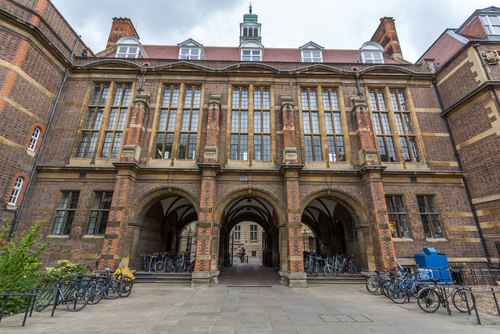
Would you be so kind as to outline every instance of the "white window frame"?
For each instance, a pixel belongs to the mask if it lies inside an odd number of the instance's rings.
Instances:
[[[498,33],[495,33],[493,26],[497,26],[497,25],[493,25],[490,20],[490,17],[496,17],[499,21],[500,19],[500,15],[490,15],[486,14],[484,15],[480,15],[480,18],[483,25],[485,29],[486,34],[489,35],[500,35],[500,25],[498,25],[498,29]]]
[[[384,59],[382,53],[383,52],[371,51],[362,51],[361,55],[362,57],[362,63],[373,63],[382,64],[384,63]],[[380,57],[381,58],[376,58],[375,55],[379,55]]]
[[[40,136],[41,130],[39,127],[35,127],[35,128],[33,131],[28,148],[28,150],[32,151],[34,152],[38,142]]]
[[[241,60],[244,61],[262,61],[262,50],[260,49],[242,49],[241,52]],[[250,55],[248,56],[244,56],[244,52],[250,52]],[[257,52],[260,54],[257,56],[253,54]],[[258,60],[253,59],[256,58],[258,57]],[[243,59],[245,58],[251,58],[249,59]]]
[[[24,180],[20,177],[18,177],[15,184],[11,194],[10,201],[9,199],[8,205],[13,205],[15,206],[19,197],[20,193],[21,192]]]
[[[200,60],[201,58],[201,50],[200,48],[180,47],[179,52],[179,59],[188,60]],[[184,50],[188,50],[188,53],[186,54],[182,54],[183,49]],[[194,56],[193,52],[195,50],[199,53],[195,55]]]
[[[302,50],[301,54],[302,58],[302,62],[312,62],[321,63],[323,62],[322,55],[322,51],[320,50]],[[315,57],[314,54],[315,52],[319,53],[319,57]],[[309,53],[309,56],[306,55],[306,53]]]
[[[140,49],[139,45],[133,45],[129,46],[123,45],[118,45],[116,56],[116,58],[140,58]],[[135,48],[137,49],[135,53],[130,52],[130,48]],[[121,47],[122,48],[126,48],[126,52],[120,52]]]

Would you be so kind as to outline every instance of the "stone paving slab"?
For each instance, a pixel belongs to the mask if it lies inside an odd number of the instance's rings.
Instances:
[[[49,310],[34,314],[32,318],[28,318],[26,327],[21,327],[23,315],[18,315],[4,319],[0,324],[0,333],[94,333],[172,334],[177,333],[315,333],[422,333],[500,333],[500,319],[482,315],[481,321],[489,326],[477,326],[475,317],[452,310],[452,317],[442,307],[434,314],[423,313],[415,302],[398,305],[386,298],[369,294],[363,285],[342,285],[314,286],[304,289],[292,289],[279,285],[263,288],[231,288],[221,285],[209,288],[191,288],[184,285],[136,284],[130,297],[113,300],[103,300],[96,305],[85,307],[81,312],[70,312],[64,307],[58,307],[52,319]]]

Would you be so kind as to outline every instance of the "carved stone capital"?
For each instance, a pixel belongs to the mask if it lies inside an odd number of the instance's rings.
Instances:
[[[283,152],[283,156],[285,161],[293,160],[297,160],[297,148],[295,147],[285,147]]]
[[[205,146],[204,157],[204,158],[206,162],[208,158],[208,161],[216,162],[218,157],[218,147],[216,146]]]
[[[140,107],[138,108],[142,107],[146,110],[150,109],[149,108],[150,98],[150,93],[146,92],[142,92],[144,93],[138,94],[136,95],[133,102],[133,107],[135,108]]]
[[[366,112],[368,111],[368,107],[367,103],[365,99],[357,96],[353,97],[351,97],[352,112],[354,116],[355,113],[361,113]]]
[[[209,99],[209,103],[208,104],[210,108],[213,108],[215,103],[215,107],[218,109],[220,108],[221,104],[221,95],[211,95]]]
[[[136,145],[123,145],[122,153],[121,156],[121,160],[128,161],[139,161],[141,150],[140,146]]]
[[[289,95],[282,95],[281,98],[281,104],[283,112],[285,110],[290,111],[288,110],[293,110],[293,100],[291,96]]]
[[[359,151],[359,161],[363,164],[367,163],[370,164],[370,162],[377,162],[378,164],[378,157],[376,149],[372,148],[364,148]]]

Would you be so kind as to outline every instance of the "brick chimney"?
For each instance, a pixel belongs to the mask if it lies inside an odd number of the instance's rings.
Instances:
[[[396,59],[403,60],[403,57],[395,25],[395,20],[391,17],[385,17],[380,19],[381,22],[373,36],[372,35],[371,41],[375,41],[382,45],[384,49],[384,53]]]
[[[118,18],[114,17],[113,21],[106,48],[106,49],[116,44],[119,39],[125,36],[133,36],[139,39],[139,36],[132,22],[129,18]]]

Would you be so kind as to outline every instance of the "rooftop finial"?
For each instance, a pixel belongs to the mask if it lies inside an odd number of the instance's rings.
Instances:
[[[250,1],[249,6],[249,13],[252,14],[252,4]]]

